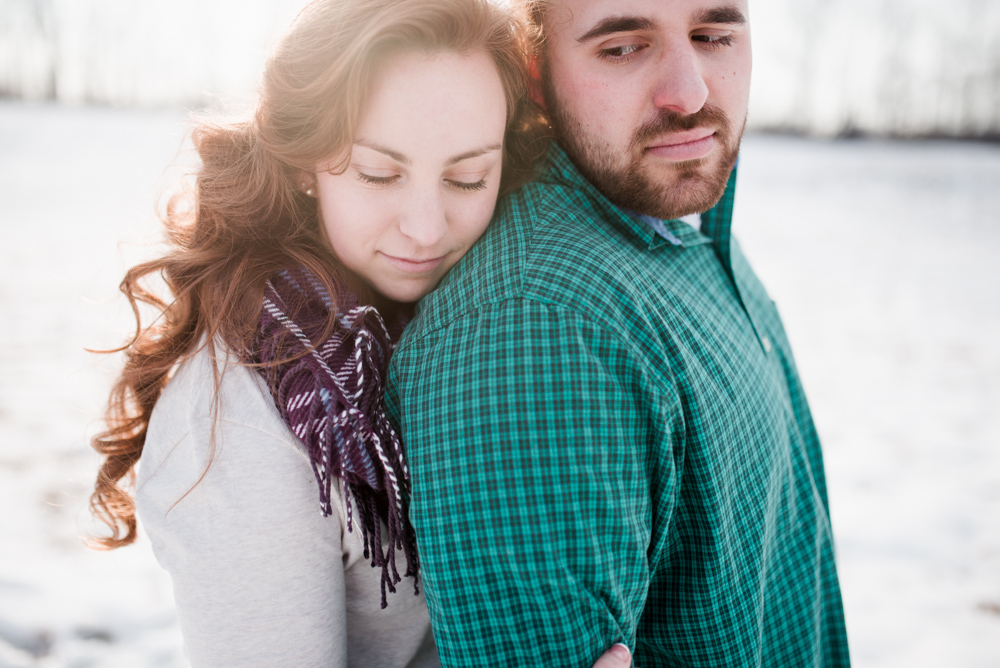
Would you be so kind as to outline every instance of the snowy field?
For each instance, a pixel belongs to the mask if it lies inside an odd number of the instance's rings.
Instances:
[[[824,440],[843,587],[855,665],[861,668],[991,668],[1000,664],[1000,337],[1000,145],[935,142],[834,141],[755,135],[745,139],[735,226],[745,249],[782,309]],[[110,347],[122,341],[129,315],[115,290],[125,266],[153,253],[158,236],[152,205],[183,134],[184,113],[42,106],[6,102],[0,108],[0,405],[0,668],[171,668],[184,665],[168,582],[145,542],[111,553],[88,552],[77,537],[89,527],[85,505],[98,459],[87,447],[116,366],[114,358],[87,354],[84,347]]]

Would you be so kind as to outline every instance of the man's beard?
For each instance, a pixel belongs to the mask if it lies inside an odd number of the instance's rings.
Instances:
[[[683,115],[664,110],[656,118],[637,129],[623,155],[599,137],[587,133],[581,124],[560,105],[546,73],[542,76],[545,101],[556,137],[582,174],[613,203],[623,208],[662,219],[675,219],[689,214],[705,212],[717,203],[722,196],[738,154],[745,120],[736,133],[729,119],[720,108],[707,104],[695,114]],[[714,128],[722,151],[699,159],[672,163],[645,156],[645,147],[667,134],[697,128]]]

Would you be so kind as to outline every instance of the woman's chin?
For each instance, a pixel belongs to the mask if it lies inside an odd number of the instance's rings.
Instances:
[[[416,302],[434,290],[439,281],[427,279],[428,280],[414,280],[394,282],[375,286],[376,289],[383,298],[400,303],[411,303]]]

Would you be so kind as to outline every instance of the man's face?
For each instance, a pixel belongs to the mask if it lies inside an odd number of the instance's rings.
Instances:
[[[583,174],[616,205],[661,218],[673,218],[710,209],[722,195],[737,154],[746,117],[751,67],[747,0],[551,0],[544,24],[548,39],[541,62],[542,92],[559,140]]]

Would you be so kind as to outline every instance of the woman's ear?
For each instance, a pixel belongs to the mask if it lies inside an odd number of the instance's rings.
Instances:
[[[316,180],[315,174],[301,169],[296,175],[296,180],[300,190],[308,196],[313,198],[317,197]]]

